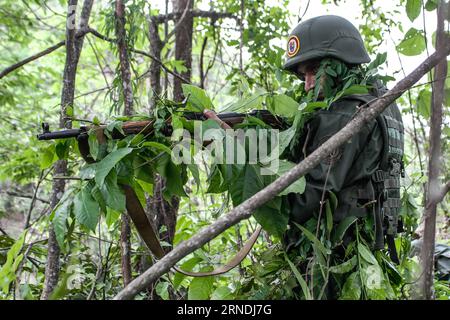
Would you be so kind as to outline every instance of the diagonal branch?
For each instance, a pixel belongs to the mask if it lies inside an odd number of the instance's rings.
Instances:
[[[51,53],[61,47],[65,45],[66,40],[63,40],[48,48],[25,59],[10,66],[6,68],[0,72],[0,79],[12,72],[28,63],[38,59],[42,57]],[[77,32],[76,37],[77,38],[81,38],[87,33],[91,31],[87,29],[82,29]]]
[[[232,13],[228,12],[205,11],[203,10],[197,10],[193,9],[195,10],[188,10],[188,11],[192,17],[196,17],[209,18],[216,20],[222,18],[228,18],[237,19],[239,18]],[[161,23],[162,23],[169,20],[173,20],[177,18],[179,16],[183,15],[184,11],[183,9],[183,11],[173,12],[167,14],[163,14],[154,16],[156,22]]]
[[[171,269],[178,261],[202,246],[230,227],[244,219],[248,219],[256,209],[272,199],[286,188],[319,164],[322,159],[347,141],[370,121],[371,121],[404,92],[418,81],[440,61],[450,54],[450,43],[445,49],[434,53],[405,78],[398,82],[396,86],[374,102],[371,106],[361,109],[349,123],[337,133],[296,166],[269,185],[217,220],[209,226],[203,228],[192,237],[181,243],[144,273],[134,280],[114,297],[117,300],[130,299]]]

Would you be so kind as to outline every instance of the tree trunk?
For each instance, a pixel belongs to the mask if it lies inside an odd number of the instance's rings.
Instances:
[[[133,112],[133,97],[131,81],[131,76],[130,67],[126,37],[125,22],[126,24],[125,15],[125,6],[122,0],[117,0],[115,4],[115,29],[120,62],[120,68],[122,84],[124,104],[124,115],[131,115]]]
[[[130,66],[127,46],[125,25],[126,21],[125,16],[125,6],[122,0],[117,0],[115,4],[115,30],[119,55],[120,65],[120,73],[123,92],[124,108],[124,115],[129,116],[133,114],[133,94],[132,90]],[[121,232],[120,236],[121,258],[121,267],[124,286],[127,286],[132,279],[131,256],[131,241],[130,243],[131,234],[130,219],[126,213],[122,213],[121,220]]]
[[[150,84],[152,92],[150,103],[150,111],[155,107],[157,99],[157,95],[161,95],[161,65],[153,58],[150,65]],[[163,45],[158,32],[159,29],[156,20],[151,16],[149,23],[149,33],[150,49],[150,53],[159,60],[161,60],[161,52]]]
[[[428,166],[428,188],[426,198],[426,203],[424,217],[424,228],[423,243],[421,252],[422,276],[420,284],[420,290],[421,298],[429,300],[434,298],[434,258],[437,206],[440,200],[440,184],[439,180],[441,156],[442,107],[444,99],[444,92],[445,80],[447,73],[447,61],[443,60],[435,67],[434,76],[435,82],[432,88],[432,103],[430,133],[430,154]],[[445,7],[444,1],[440,1],[437,12],[438,16],[437,23],[436,46],[436,50],[442,50],[448,41],[444,31]]]
[[[70,0],[68,6],[66,29],[66,58],[63,76],[63,85],[61,99],[60,124],[60,128],[71,129],[72,123],[68,116],[67,108],[73,106],[75,87],[76,73],[77,67],[83,44],[84,35],[78,38],[75,37],[76,33],[75,22],[75,10],[77,6],[77,0]],[[40,298],[44,300],[48,299],[58,282],[60,266],[59,259],[60,249],[56,240],[56,236],[53,230],[53,225],[50,225],[49,233],[47,263],[46,263],[44,287]],[[61,179],[54,179],[52,185],[51,208],[55,208],[64,193],[65,185],[65,180]],[[82,13],[80,19],[80,29],[87,26],[93,4],[93,0],[85,0],[83,4]],[[55,165],[54,176],[65,176],[67,172],[67,162],[64,160],[59,160]]]
[[[187,70],[180,75],[189,81],[191,77],[192,55],[192,44],[193,22],[193,17],[190,11],[193,7],[193,0],[172,0],[174,12],[178,13],[175,20],[176,29],[175,36],[175,59],[183,61]],[[181,79],[174,77],[174,101],[182,101],[184,97],[182,91],[182,83]],[[183,12],[187,9],[186,13]]]

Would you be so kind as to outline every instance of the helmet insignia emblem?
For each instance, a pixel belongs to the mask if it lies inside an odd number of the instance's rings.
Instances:
[[[300,42],[298,37],[294,35],[290,37],[288,41],[287,52],[288,57],[292,57],[297,54],[300,48]]]

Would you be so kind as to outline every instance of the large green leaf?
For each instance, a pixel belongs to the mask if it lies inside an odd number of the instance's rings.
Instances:
[[[183,178],[182,167],[176,165],[171,161],[169,161],[167,165],[165,173],[166,181],[166,187],[169,192],[173,195],[183,196],[187,196],[183,188],[184,184]]]
[[[184,262],[180,267],[181,270],[190,271],[192,271],[197,264],[202,261],[202,259],[198,257],[193,257]],[[183,273],[176,272],[174,276],[173,283],[174,289],[178,289],[181,283],[186,277]]]
[[[270,201],[256,210],[253,215],[256,220],[267,232],[279,238],[281,238],[283,234],[286,230],[289,219],[288,214],[282,214],[285,213],[279,209],[274,208],[281,203],[281,198],[277,198],[271,201]]]
[[[125,196],[122,190],[117,183],[117,174],[114,168],[106,177],[104,183],[100,188],[100,192],[105,200],[107,206],[115,210],[116,211],[121,212],[125,211]]]
[[[332,273],[341,274],[346,273],[352,270],[357,264],[357,256],[355,255],[350,259],[343,263],[335,266],[330,267],[329,270]]]
[[[202,112],[205,109],[212,109],[213,107],[211,100],[203,89],[192,85],[186,84],[182,84],[182,88],[184,96],[188,97],[189,94],[188,105],[192,108],[187,109],[198,112]]]
[[[268,93],[266,92],[259,92],[255,93],[249,97],[240,100],[235,103],[232,104],[228,107],[223,110],[224,111],[233,111],[238,112],[236,111],[243,112],[255,109],[260,109],[262,104],[264,100],[264,96]]]
[[[422,116],[427,119],[431,118],[430,117],[431,102],[432,96],[431,91],[427,89],[422,89],[419,93],[417,100],[417,112]]]
[[[306,185],[306,181],[304,177],[300,177],[302,178],[297,179],[294,183],[289,186],[278,195],[286,195],[290,193],[303,193],[305,189]],[[286,160],[280,160],[279,163],[279,167],[278,176],[280,176],[291,170],[296,164],[292,162],[290,162]]]
[[[64,246],[64,239],[67,232],[67,220],[69,216],[71,208],[73,204],[72,192],[66,191],[62,198],[54,210],[52,219],[52,223],[58,244],[62,249]]]
[[[114,151],[109,154],[97,164],[97,171],[95,177],[96,184],[101,187],[103,184],[106,177],[112,169],[120,160],[133,151],[133,148],[122,148]]]
[[[397,50],[402,54],[408,56],[413,56],[418,55],[424,51],[426,47],[425,36],[424,38],[423,31],[418,30],[414,28],[410,28],[401,42],[397,47]]]
[[[373,265],[378,265],[378,263],[376,259],[367,247],[361,243],[359,243],[358,246],[358,251],[362,258],[367,262]]]
[[[188,300],[207,300],[209,299],[211,295],[213,290],[214,278],[212,277],[196,277],[191,281],[188,292]]]
[[[274,114],[286,117],[291,117],[295,116],[295,114],[299,112],[298,109],[299,103],[290,97],[284,94],[280,94],[272,97],[272,104],[273,112]]]
[[[92,186],[89,184],[81,190],[74,198],[74,213],[76,218],[79,222],[82,225],[93,231],[94,231],[98,221],[100,209],[99,205],[91,195]]]
[[[144,147],[148,147],[160,150],[160,151],[165,152],[169,154],[171,154],[171,149],[165,145],[157,142],[152,141],[149,141],[142,143],[143,148]]]
[[[234,206],[238,205],[255,194],[263,188],[265,184],[263,179],[259,172],[260,168],[256,165],[247,164],[244,168],[243,171],[235,181],[230,184],[230,194]],[[288,221],[288,216],[282,214],[281,207],[281,198],[277,198],[268,202],[264,205],[258,208],[253,214],[255,218],[265,230],[274,235],[280,237],[286,229]]]
[[[422,4],[422,0],[407,0],[406,7],[406,11],[407,15],[411,22],[412,22],[420,15]]]
[[[234,296],[233,297],[233,293],[230,288],[226,286],[222,286],[215,289],[211,296],[211,300],[233,300]]]
[[[343,289],[342,288],[340,299],[345,300],[359,300],[361,295],[361,283],[360,276],[358,271],[356,271],[349,276],[344,284]]]
[[[294,222],[294,223],[303,233],[320,251],[324,256],[328,255],[332,252],[329,249],[325,248],[325,247],[316,236],[307,229],[301,225],[298,224]]]
[[[427,0],[425,4],[425,9],[428,11],[432,11],[436,9],[438,5],[438,1],[440,0]]]
[[[339,243],[343,238],[344,235],[347,230],[354,222],[358,220],[358,218],[354,216],[350,216],[346,217],[339,223],[332,236],[332,239],[335,245]]]
[[[299,271],[296,267],[290,260],[287,255],[288,254],[284,254],[285,258],[294,274],[297,280],[300,285],[306,300],[312,300],[311,294],[307,284],[303,277]]]

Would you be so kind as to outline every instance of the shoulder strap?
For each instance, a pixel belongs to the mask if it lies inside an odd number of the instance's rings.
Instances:
[[[140,236],[143,240],[150,251],[159,259],[163,257],[165,253],[160,243],[157,235],[149,221],[145,212],[136,194],[131,186],[127,185],[121,185],[125,193],[127,211],[131,218]],[[210,272],[195,272],[185,271],[175,266],[174,270],[188,276],[197,277],[202,277],[213,276],[223,274],[231,270],[240,264],[250,251],[255,243],[261,231],[261,227],[259,225],[256,230],[235,256],[223,265]]]

